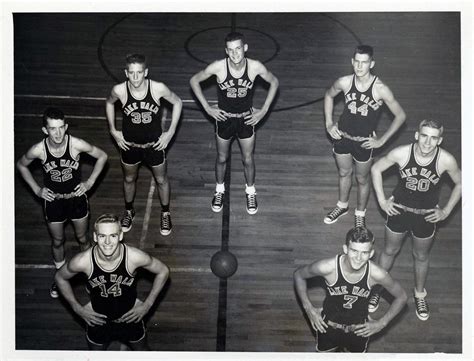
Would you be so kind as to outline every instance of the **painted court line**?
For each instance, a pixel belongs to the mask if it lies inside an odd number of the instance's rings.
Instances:
[[[149,191],[148,194],[146,208],[143,223],[141,235],[139,243],[140,247],[140,249],[143,249],[145,245],[145,242],[148,230],[151,213],[154,192],[156,187],[154,177],[152,176],[151,178]]]
[[[15,94],[14,97],[19,98],[30,98],[51,99],[60,99],[81,100],[88,100],[105,101],[107,97],[95,97],[77,96],[73,96],[51,95],[29,94]],[[182,99],[183,104],[184,103],[194,103],[196,102],[192,99]],[[207,102],[212,103],[217,103],[217,100],[210,100]]]

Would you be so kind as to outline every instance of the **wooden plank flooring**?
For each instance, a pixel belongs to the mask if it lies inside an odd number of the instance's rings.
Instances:
[[[421,118],[435,116],[445,121],[446,133],[443,145],[461,161],[461,118],[459,17],[457,13],[266,13],[262,14],[236,14],[237,27],[245,28],[249,43],[248,57],[267,60],[278,50],[277,56],[265,65],[280,79],[280,90],[274,109],[257,133],[256,159],[259,212],[252,217],[245,212],[244,179],[238,144],[233,144],[231,178],[229,248],[239,258],[238,272],[228,280],[227,323],[227,351],[280,352],[314,352],[314,337],[297,302],[293,287],[292,274],[295,268],[316,259],[332,256],[342,250],[342,240],[354,221],[352,212],[335,225],[325,226],[321,220],[337,199],[337,172],[325,131],[322,101],[284,111],[279,110],[321,98],[326,88],[339,76],[350,73],[350,57],[358,39],[375,46],[376,71],[390,87],[408,115],[407,124],[378,155],[397,145],[411,141],[416,126]],[[150,344],[155,351],[215,351],[219,280],[209,271],[210,256],[220,249],[222,216],[209,210],[214,186],[215,143],[212,123],[206,120],[195,104],[186,103],[181,123],[168,156],[168,170],[172,187],[171,206],[174,229],[169,237],[159,236],[159,200],[155,190],[149,227],[142,247],[175,270],[157,308],[148,321]],[[92,219],[106,211],[121,212],[123,206],[122,183],[119,155],[108,133],[102,101],[75,97],[105,97],[115,82],[102,67],[97,57],[99,42],[105,31],[125,14],[15,14],[15,160],[41,137],[41,119],[28,114],[40,114],[46,106],[53,104],[62,107],[68,115],[78,116],[69,120],[71,133],[103,148],[109,155],[108,167],[90,197]],[[440,228],[433,251],[427,286],[432,314],[429,321],[421,322],[415,317],[412,298],[398,319],[370,343],[370,352],[405,353],[462,353],[462,265],[461,210],[460,205]],[[150,78],[162,80],[183,99],[193,99],[188,84],[190,77],[204,66],[185,51],[186,40],[202,29],[230,26],[230,14],[155,14],[132,14],[111,29],[100,48],[106,68],[117,78],[122,79],[122,59],[127,52],[142,51],[149,56]],[[53,270],[48,268],[36,270],[16,268],[15,330],[17,350],[86,350],[82,324],[62,301],[50,299],[48,292]],[[39,203],[16,173],[15,180],[15,264],[52,264],[49,239]],[[222,39],[227,29],[220,28],[197,34],[187,47],[193,56],[208,62],[224,56]],[[151,177],[149,170],[143,167],[140,172],[136,200],[137,216],[133,229],[125,236],[128,243],[139,246]],[[413,263],[409,238],[396,261],[392,273],[410,294],[413,286]],[[383,247],[384,219],[372,194],[368,208],[368,224],[377,238],[377,252]],[[67,257],[79,251],[70,225],[67,230]],[[316,287],[311,290],[311,298],[319,303],[324,295]],[[255,104],[261,104],[266,91],[258,85]],[[139,291],[145,293],[151,282],[144,274]],[[387,193],[394,187],[396,179],[393,173],[386,181]],[[382,131],[388,127],[389,117],[383,114],[379,127]],[[85,297],[82,280],[75,285],[79,297]],[[450,186],[443,186],[441,205],[446,201]],[[210,85],[205,92],[210,99],[215,99],[215,89]],[[354,206],[357,191],[354,185],[350,201]],[[74,97],[70,99],[53,99],[49,95]],[[89,174],[91,166],[85,165],[82,172]],[[27,98],[31,93],[45,98]],[[341,111],[341,103],[336,106],[336,115]],[[33,175],[41,177],[38,166]]]

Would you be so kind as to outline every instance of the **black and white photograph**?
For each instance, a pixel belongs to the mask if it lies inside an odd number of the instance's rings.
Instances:
[[[100,357],[170,359],[305,359],[309,357],[348,359],[362,353],[371,359],[398,357],[463,359],[472,357],[472,247],[466,229],[472,212],[468,204],[469,140],[466,134],[472,126],[472,9],[468,1],[418,6],[357,5],[342,1],[322,6],[263,3],[232,5],[147,2],[116,6],[43,1],[4,4],[2,65],[4,75],[2,132],[8,138],[2,146],[3,232],[2,359],[86,360]]]

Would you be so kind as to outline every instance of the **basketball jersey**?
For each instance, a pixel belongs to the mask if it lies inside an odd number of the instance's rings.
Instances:
[[[381,100],[377,101],[374,99],[373,92],[373,88],[377,78],[376,76],[366,91],[362,92],[358,90],[355,80],[355,75],[353,75],[350,89],[345,94],[345,104],[344,109],[338,124],[339,129],[346,132],[350,135],[367,137],[376,129],[379,112],[383,103]]]
[[[408,207],[424,209],[430,209],[436,207],[439,201],[440,185],[440,179],[441,175],[438,170],[438,161],[440,154],[440,148],[438,147],[431,161],[427,164],[422,166],[417,161],[415,157],[415,143],[410,145],[410,155],[408,160],[405,165],[399,167],[399,172],[400,176],[399,181],[393,193],[396,202]]]
[[[342,255],[336,255],[336,280],[333,284],[329,284],[326,280],[326,290],[327,294],[323,304],[323,311],[328,320],[346,325],[364,323],[368,314],[368,301],[371,289],[368,281],[370,273],[370,260],[365,267],[365,271],[360,280],[354,283],[349,282],[344,276],[341,266],[342,259]]]
[[[135,277],[128,272],[126,265],[127,261],[127,246],[122,243],[118,246],[123,248],[122,257],[115,269],[111,270],[105,270],[100,267],[96,260],[97,245],[92,248],[91,254],[93,270],[88,278],[88,283],[87,287],[90,292],[90,296],[92,307],[96,312],[106,315],[109,321],[117,319],[134,307],[137,296]]]
[[[245,58],[245,68],[242,77],[238,78],[232,77],[228,63],[230,60],[226,59],[226,79],[222,82],[217,82],[218,88],[218,105],[220,109],[230,113],[241,113],[251,110],[253,103],[253,84],[248,75],[248,62]]]
[[[146,95],[141,99],[136,99],[132,94],[130,88],[130,84],[127,80],[125,83],[127,91],[127,98],[125,104],[122,105],[123,120],[122,121],[122,131],[125,140],[139,144],[157,141],[162,132],[161,125],[161,119],[160,104],[159,100],[155,100],[151,91],[151,80],[145,80],[148,82]]]
[[[62,155],[58,156],[53,155],[50,150],[48,145],[47,138],[43,140],[46,158],[42,164],[43,172],[43,185],[56,193],[65,194],[73,192],[75,187],[81,182],[81,174],[79,164],[79,154],[76,159],[71,156],[71,137],[67,134],[65,135],[66,143],[64,152]]]

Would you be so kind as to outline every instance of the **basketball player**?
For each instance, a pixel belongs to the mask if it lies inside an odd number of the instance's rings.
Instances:
[[[413,250],[415,277],[414,299],[417,317],[423,321],[429,319],[429,308],[425,298],[427,294],[425,287],[429,265],[430,250],[433,244],[437,223],[447,218],[461,197],[461,172],[455,158],[447,151],[439,147],[442,141],[443,127],[437,120],[422,120],[415,135],[415,143],[399,146],[380,159],[373,165],[371,173],[375,191],[380,206],[387,215],[387,220],[385,230],[385,246],[383,251],[380,255],[379,265],[389,271],[401,247],[405,236],[408,232],[413,240]],[[384,194],[382,173],[395,164],[399,167],[399,181],[391,197],[387,199]],[[446,172],[450,176],[454,185],[447,203],[443,208],[438,207],[441,175]],[[369,302],[369,311],[374,312],[378,307],[381,293],[375,291]]]
[[[236,136],[240,146],[246,182],[245,192],[246,196],[246,209],[249,214],[255,214],[258,210],[255,185],[255,168],[254,157],[255,141],[255,127],[266,115],[278,89],[278,80],[261,62],[245,57],[248,47],[243,34],[236,32],[230,32],[225,39],[225,51],[227,55],[226,59],[217,60],[193,76],[190,81],[191,87],[207,114],[216,120],[216,144],[217,152],[215,172],[216,180],[216,189],[210,208],[215,212],[221,212],[223,205],[223,198],[225,190],[224,179],[226,168],[226,162],[229,155],[232,139]],[[261,110],[253,108],[254,82],[258,75],[271,85]],[[203,93],[200,83],[211,77],[215,75],[218,87],[218,106],[210,106]]]
[[[24,180],[32,189],[33,193],[44,200],[44,212],[46,223],[52,239],[52,253],[55,266],[58,270],[65,262],[65,225],[67,221],[71,220],[81,250],[85,250],[91,246],[87,238],[89,207],[86,192],[90,190],[104,167],[107,160],[107,154],[99,148],[94,146],[79,138],[74,137],[67,133],[68,126],[63,112],[56,108],[49,108],[44,111],[42,132],[47,136],[40,142],[32,146],[17,162],[17,167]],[[97,159],[94,167],[87,181],[81,182],[80,153],[86,153]],[[39,186],[28,167],[36,158],[42,162],[43,178],[43,186]],[[59,293],[54,281],[49,291],[52,298],[57,298]]]
[[[169,204],[170,200],[170,187],[167,172],[167,164],[165,150],[175,133],[181,113],[182,105],[182,100],[164,84],[147,78],[148,72],[145,55],[133,54],[126,57],[125,75],[128,81],[115,85],[106,101],[106,114],[109,126],[110,132],[120,149],[125,203],[125,211],[121,221],[122,232],[127,232],[131,229],[133,220],[135,216],[134,201],[139,168],[142,162],[149,166],[158,185],[158,191],[162,209],[161,214],[160,233],[165,236],[171,234],[172,226]],[[173,106],[171,123],[167,131],[162,131],[161,120],[161,98],[168,101]],[[117,130],[115,126],[115,108],[114,104],[119,99],[122,105],[122,131]]]
[[[94,246],[76,255],[57,272],[55,278],[61,292],[72,308],[86,323],[86,337],[88,345],[91,350],[106,350],[110,343],[116,340],[127,345],[133,350],[149,350],[143,318],[151,308],[164,285],[169,275],[168,267],[157,259],[136,248],[122,243],[123,235],[118,217],[112,214],[102,214],[96,221],[94,225]],[[85,273],[88,278],[88,289],[90,296],[90,302],[82,306],[76,299],[69,280],[78,273]],[[155,274],[153,285],[146,299],[142,301],[137,298],[137,281],[135,277],[138,268],[143,268]]]
[[[333,148],[339,175],[339,199],[335,208],[326,215],[323,222],[330,225],[347,213],[350,190],[352,185],[353,161],[355,165],[355,173],[358,187],[357,200],[357,206],[355,212],[355,226],[365,226],[366,207],[370,192],[370,170],[372,163],[372,149],[382,147],[392,135],[398,130],[405,120],[405,113],[387,85],[382,82],[380,78],[371,73],[375,63],[373,56],[373,47],[366,45],[361,45],[356,47],[352,60],[354,74],[341,77],[326,91],[324,101],[324,109],[327,131],[335,143]],[[380,137],[375,134],[379,113],[384,102],[395,117],[386,132]],[[343,91],[345,104],[339,122],[333,122],[334,97]]]
[[[363,227],[358,227],[350,230],[347,234],[342,254],[338,255],[334,258],[325,259],[311,263],[296,270],[294,274],[295,289],[310,322],[317,334],[316,352],[366,352],[370,336],[382,330],[399,313],[406,303],[407,296],[400,284],[396,281],[384,270],[370,260],[374,253],[374,236],[369,230]],[[386,313],[379,320],[374,320],[369,317],[367,308],[371,287],[376,284],[382,284],[395,298]],[[306,280],[320,275],[325,281],[327,294],[322,306],[314,307],[308,296]]]

